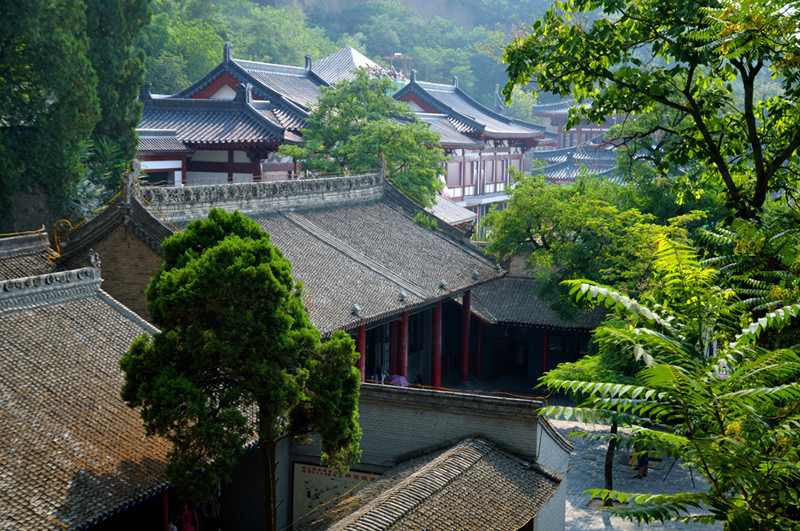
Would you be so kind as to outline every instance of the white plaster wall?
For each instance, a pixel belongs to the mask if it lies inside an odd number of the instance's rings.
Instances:
[[[227,174],[208,172],[199,172],[191,171],[187,173],[187,185],[192,186],[202,185],[221,184],[227,183]]]
[[[533,531],[560,531],[565,529],[566,488],[566,481],[564,480],[558,490],[545,504],[536,515],[534,519]]]

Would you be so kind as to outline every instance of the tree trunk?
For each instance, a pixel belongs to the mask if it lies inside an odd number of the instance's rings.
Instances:
[[[262,421],[260,428],[259,446],[262,463],[262,478],[264,498],[264,528],[269,531],[277,530],[276,513],[276,480],[275,457],[275,441],[271,436],[272,431],[270,426],[265,426]]]
[[[610,440],[605,459],[605,467],[604,471],[605,475],[605,484],[604,488],[607,490],[613,490],[613,464],[615,452],[617,444],[616,435],[619,428],[615,420],[611,426],[610,432],[614,437]],[[613,500],[609,497],[604,502],[604,506],[609,507],[613,507]]]

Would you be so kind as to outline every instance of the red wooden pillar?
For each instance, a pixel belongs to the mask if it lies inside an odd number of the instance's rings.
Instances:
[[[548,330],[545,326],[543,334],[542,357],[542,374],[547,373],[547,358],[549,346],[548,337]]]
[[[482,343],[482,332],[483,328],[482,324],[478,321],[477,346],[477,354],[476,371],[476,375],[479,382],[481,378],[481,365]]]
[[[469,363],[470,341],[470,329],[471,307],[471,291],[467,290],[464,294],[462,308],[462,331],[461,370],[460,381],[465,382],[469,381]]]
[[[390,325],[390,375],[398,374],[398,346],[399,324],[399,320],[393,320]]]
[[[357,367],[361,374],[361,381],[363,382],[365,379],[365,367],[366,345],[366,329],[365,325],[358,326],[356,345],[356,349],[360,355],[359,359],[357,363]]]
[[[397,367],[399,375],[407,378],[408,356],[408,311],[404,311],[402,314],[399,338],[399,353]]]
[[[169,514],[168,493],[168,489],[165,488],[163,492],[163,531],[168,531],[169,523]]]
[[[437,301],[432,313],[432,348],[431,371],[431,386],[435,389],[441,389],[442,361],[442,300]]]

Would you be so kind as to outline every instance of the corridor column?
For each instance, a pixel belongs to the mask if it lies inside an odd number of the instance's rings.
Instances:
[[[358,326],[356,345],[356,349],[360,356],[357,363],[357,367],[361,374],[361,382],[365,381],[365,366],[366,344],[366,329],[365,325]]]
[[[397,369],[399,375],[407,378],[408,358],[408,311],[404,311],[402,314],[400,329],[399,343],[398,348],[399,352]]]
[[[442,343],[442,300],[437,301],[432,314],[432,348],[431,371],[431,386],[435,389],[441,389]]]
[[[461,361],[461,371],[460,382],[469,382],[469,364],[470,342],[471,301],[471,291],[467,290],[464,294],[462,308],[462,338]]]

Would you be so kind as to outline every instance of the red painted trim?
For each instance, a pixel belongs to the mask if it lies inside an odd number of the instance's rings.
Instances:
[[[442,363],[442,301],[438,300],[435,305],[432,314],[432,347],[431,370],[431,386],[436,389],[441,389]]]
[[[403,311],[401,319],[399,341],[399,348],[398,373],[399,375],[407,378],[408,358],[408,311]]]
[[[462,307],[462,334],[461,357],[461,369],[460,382],[469,382],[469,364],[470,342],[471,299],[471,290],[468,290],[464,293]]]
[[[361,374],[361,382],[365,381],[365,366],[366,344],[366,325],[362,325],[358,327],[356,345],[356,349],[360,356],[357,362],[357,367]]]
[[[400,100],[408,103],[412,102],[419,106],[424,112],[433,113],[440,113],[440,111],[430,105],[423,100],[417,95],[410,92],[405,95]]]
[[[195,99],[209,99],[221,89],[226,86],[235,91],[238,84],[242,83],[242,82],[227,72],[223,72],[209,84],[190,98]],[[254,94],[252,99],[257,100],[263,99]]]

